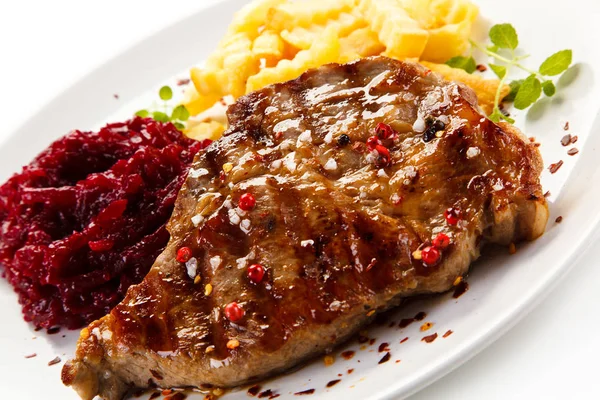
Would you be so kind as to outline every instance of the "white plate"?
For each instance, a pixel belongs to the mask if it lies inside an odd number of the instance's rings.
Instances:
[[[470,290],[456,301],[448,295],[414,303],[396,312],[393,321],[412,316],[418,311],[426,311],[434,327],[426,333],[419,332],[419,322],[404,329],[375,326],[368,329],[370,337],[376,338],[376,343],[361,351],[356,341],[342,348],[356,350],[355,358],[347,361],[338,356],[332,366],[327,367],[319,360],[294,373],[265,382],[262,386],[286,398],[296,392],[314,388],[318,399],[352,398],[379,399],[403,398],[432,382],[470,358],[507,330],[530,310],[553,287],[575,262],[582,249],[591,244],[600,219],[600,211],[596,205],[600,187],[593,184],[600,176],[597,160],[600,137],[591,134],[600,130],[598,84],[600,53],[594,41],[598,36],[596,19],[600,13],[600,4],[593,5],[585,0],[572,0],[563,8],[550,7],[546,1],[496,0],[480,0],[482,15],[493,22],[512,22],[520,33],[521,47],[533,55],[526,63],[535,67],[548,55],[562,48],[573,48],[577,64],[569,74],[571,82],[559,89],[559,95],[551,101],[544,101],[527,114],[517,114],[517,124],[530,136],[535,136],[542,144],[541,150],[547,164],[563,159],[565,164],[556,175],[543,174],[543,185],[553,193],[549,199],[552,216],[546,235],[534,243],[520,247],[516,255],[496,254],[478,262],[469,280]],[[104,122],[128,116],[148,99],[153,90],[208,54],[227,25],[233,13],[245,0],[229,0],[193,15],[146,40],[92,73],[46,106],[0,146],[0,179],[6,178],[53,140],[73,128],[92,129]],[[60,365],[49,367],[46,363],[58,355],[64,360],[73,354],[77,332],[47,336],[23,322],[15,296],[4,280],[0,284],[1,317],[0,348],[4,350],[0,373],[5,397],[77,399],[76,394],[60,384]],[[579,136],[578,147],[582,152],[571,158],[559,143],[564,121],[570,121],[571,133]],[[376,350],[382,342],[390,343],[391,360],[378,366],[383,354]],[[131,103],[121,110],[117,110],[112,93]],[[422,336],[436,332],[441,336],[430,345],[421,341]],[[163,54],[157,63],[156,48],[170,47],[168,57]],[[244,390],[225,397],[233,400],[247,398]],[[327,381],[342,379],[335,387],[326,390]],[[565,215],[564,221],[559,226],[553,222],[557,215]],[[448,330],[455,332],[446,339],[440,337]],[[24,359],[30,353],[38,353],[36,358]],[[410,340],[399,344],[407,336]]]

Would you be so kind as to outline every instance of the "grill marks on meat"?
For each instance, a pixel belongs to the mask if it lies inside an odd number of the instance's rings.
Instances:
[[[396,305],[406,296],[447,291],[457,277],[465,274],[484,242],[502,243],[533,239],[542,234],[549,214],[539,182],[542,161],[536,148],[511,126],[494,124],[479,114],[472,90],[444,80],[420,66],[384,58],[372,58],[345,65],[328,65],[306,73],[296,80],[266,88],[242,98],[228,109],[230,129],[195,160],[193,169],[179,195],[169,226],[171,241],[142,283],[130,289],[125,300],[109,314],[82,331],[76,357],[63,368],[63,382],[74,387],[85,400],[98,394],[107,399],[118,399],[131,387],[147,387],[154,379],[152,371],[161,375],[160,386],[235,386],[276,373],[334,347],[371,320],[368,310],[381,311]],[[395,139],[384,140],[392,161],[382,169],[364,144],[379,122],[389,123],[399,133]],[[433,268],[413,258],[412,253],[441,232],[448,234],[452,244],[444,250],[441,262]],[[185,266],[175,261],[177,248],[189,245],[198,261],[199,284],[189,277]],[[225,319],[223,307],[234,300],[246,311],[244,317],[235,324]],[[257,262],[267,268],[263,281],[257,285],[246,278],[246,266]],[[248,213],[235,209],[241,194],[253,193],[257,206]],[[448,225],[442,213],[451,206],[461,210],[461,221],[456,226]],[[433,120],[444,133],[424,142],[423,133]],[[222,180],[222,165],[231,162],[234,168]],[[338,146],[338,137],[347,134],[352,145]],[[190,219],[198,214],[204,218],[197,228]],[[226,348],[231,338],[240,341],[238,348]],[[240,228],[239,220],[250,220],[250,230]],[[204,284],[212,284],[211,295],[205,295]]]

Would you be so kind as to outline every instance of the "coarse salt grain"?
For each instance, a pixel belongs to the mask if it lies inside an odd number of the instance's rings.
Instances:
[[[324,142],[328,144],[330,144],[333,140],[333,132],[329,131],[324,138]]]
[[[311,132],[310,130],[306,130],[298,136],[298,138],[296,146],[299,147],[304,143],[307,143],[312,142],[312,137]]]
[[[208,170],[203,168],[198,168],[200,169],[190,169],[188,176],[195,179],[209,174],[209,172]]]
[[[215,270],[220,266],[222,261],[221,257],[217,255],[210,258],[209,263],[214,271]]]
[[[241,219],[239,215],[236,213],[235,209],[230,209],[228,212],[229,220],[232,225],[236,225],[240,223]]]
[[[337,162],[332,158],[330,158],[324,166],[324,169],[329,170],[336,170],[337,168]]]
[[[240,229],[246,234],[248,234],[250,231],[251,225],[251,221],[248,219],[243,219],[240,223]]]
[[[301,241],[301,245],[302,247],[306,247],[309,246],[314,245],[314,240],[310,239],[309,240],[305,240]]]
[[[191,218],[191,221],[195,227],[198,227],[203,221],[204,219],[199,213]]]
[[[185,265],[186,265],[187,273],[190,278],[193,279],[196,277],[197,273],[198,262],[196,258],[192,257],[187,261]]]
[[[425,121],[421,116],[419,116],[413,125],[413,130],[420,133],[425,131],[426,126]]]
[[[476,147],[469,147],[467,150],[466,155],[469,159],[473,158],[479,155],[480,153],[480,149]]]
[[[377,175],[378,177],[387,178],[389,177],[384,169],[379,169],[377,173]]]

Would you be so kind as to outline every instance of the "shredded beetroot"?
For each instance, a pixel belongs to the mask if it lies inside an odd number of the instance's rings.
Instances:
[[[187,139],[171,124],[162,124],[149,119],[136,118],[128,122],[111,124],[97,132],[74,131],[54,143],[0,188],[0,262],[4,268],[3,274],[14,287],[22,306],[25,320],[33,322],[37,327],[49,328],[60,325],[74,330],[108,313],[124,296],[129,287],[140,282],[167,243],[169,236],[165,226],[172,212],[175,200],[195,154],[201,148],[201,143]]]

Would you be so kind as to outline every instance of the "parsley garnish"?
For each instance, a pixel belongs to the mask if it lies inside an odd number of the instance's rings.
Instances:
[[[173,92],[170,86],[164,86],[159,89],[158,95],[163,102],[163,111],[155,110],[150,111],[145,109],[140,110],[135,113],[135,115],[145,119],[149,117],[159,122],[172,122],[178,130],[182,130],[186,128],[184,122],[188,120],[190,116],[189,112],[184,105],[178,105],[169,113],[169,106],[168,101],[172,99]]]

